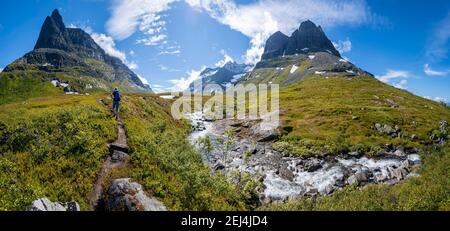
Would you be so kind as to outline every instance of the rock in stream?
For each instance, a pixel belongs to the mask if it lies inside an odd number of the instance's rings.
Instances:
[[[420,165],[420,157],[415,150],[405,150],[401,147],[394,148],[382,158],[374,159],[362,157],[357,153],[324,158],[316,158],[286,157],[272,149],[272,141],[278,137],[278,132],[261,132],[254,128],[258,125],[256,121],[235,121],[229,120],[207,121],[202,118],[202,113],[198,112],[186,116],[192,121],[193,131],[188,138],[198,148],[197,140],[202,137],[207,136],[211,139],[213,146],[213,151],[208,153],[199,149],[206,164],[210,166],[213,171],[223,171],[228,174],[236,171],[250,173],[257,178],[262,176],[264,185],[260,193],[262,202],[276,201],[303,196],[329,195],[336,190],[352,184],[363,186],[370,183],[379,183],[394,184],[416,174],[412,173],[414,166]],[[229,127],[242,134],[234,138],[232,148],[224,155],[223,147],[217,141]]]

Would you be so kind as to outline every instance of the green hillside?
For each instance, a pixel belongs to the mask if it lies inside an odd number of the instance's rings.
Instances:
[[[432,143],[429,137],[438,129],[440,120],[450,121],[450,111],[448,107],[439,103],[416,96],[406,91],[394,88],[381,82],[370,76],[346,77],[338,76],[325,78],[319,75],[309,75],[298,82],[281,89],[280,96],[281,117],[284,131],[288,133],[275,145],[282,151],[295,155],[317,155],[338,154],[345,151],[357,151],[363,154],[375,156],[383,149],[390,145],[401,145],[407,148],[420,148]],[[376,124],[387,125],[393,129],[397,126],[398,130],[394,137],[390,134],[376,129]]]
[[[420,171],[420,177],[408,179],[401,183],[393,186],[385,185],[369,185],[362,188],[350,186],[329,196],[314,198],[305,197],[288,201],[284,203],[275,203],[262,206],[260,210],[422,210],[449,210],[450,198],[448,192],[450,188],[450,151],[448,142],[442,146],[437,144],[439,139],[448,140],[448,126],[443,121],[450,121],[450,108],[446,105],[419,97],[407,91],[395,88],[379,81],[368,73],[360,73],[344,71],[352,66],[342,68],[338,62],[333,61],[332,65],[322,65],[316,58],[315,65],[306,55],[296,57],[278,58],[263,62],[249,74],[244,77],[241,83],[246,84],[250,83],[257,84],[264,83],[280,84],[280,105],[282,125],[280,129],[282,136],[272,147],[288,156],[318,156],[337,155],[350,152],[377,158],[388,150],[400,146],[406,149],[418,149],[423,162]]]
[[[116,140],[116,125],[107,108],[101,104],[100,99],[110,102],[109,96],[101,92],[91,95],[64,95],[51,85],[46,89],[32,94],[23,94],[14,100],[4,101],[0,108],[0,186],[0,210],[23,210],[35,199],[45,197],[55,201],[77,201],[83,210],[88,209],[88,197],[102,164],[108,153],[107,143]],[[122,116],[126,127],[132,152],[130,164],[112,173],[108,179],[120,177],[132,177],[142,184],[148,193],[163,199],[164,203],[172,210],[243,210],[247,206],[243,203],[244,193],[240,187],[230,184],[223,175],[211,176],[208,168],[204,165],[198,153],[193,150],[185,137],[191,127],[185,122],[174,121],[168,112],[169,102],[152,95],[125,95],[122,102]],[[20,85],[15,89],[23,92],[32,89],[30,85]],[[0,85],[2,92],[11,92],[10,85]],[[30,80],[17,78],[15,82]],[[31,79],[32,83],[42,78]]]
[[[448,107],[387,85],[370,76],[351,76],[341,73],[331,73],[324,75],[308,73],[297,81],[281,88],[281,138],[272,145],[286,156],[323,156],[355,151],[362,155],[375,157],[391,146],[420,149],[423,164],[420,171],[421,177],[408,179],[394,186],[382,185],[373,185],[357,188],[350,186],[327,197],[307,198],[266,205],[258,209],[265,210],[448,210],[450,181],[448,168],[450,164],[449,145],[440,146],[429,137],[448,137],[439,128],[441,121],[450,121],[450,111]],[[84,89],[89,78],[69,76],[61,73],[44,73],[37,70],[0,74],[0,154],[0,210],[23,210],[35,199],[45,197],[58,201],[78,201],[84,211],[88,208],[88,197],[104,159],[108,153],[107,143],[116,139],[116,124],[108,110],[100,101],[111,102],[110,96],[100,90]],[[141,183],[149,194],[158,197],[170,210],[246,210],[255,208],[246,203],[253,184],[252,180],[244,181],[237,185],[231,183],[221,174],[211,174],[210,169],[203,164],[200,154],[195,151],[186,138],[190,128],[186,121],[174,121],[170,114],[170,102],[151,94],[125,94],[122,103],[121,116],[126,128],[129,141],[131,161],[124,167],[113,171],[108,178],[131,177]],[[53,78],[60,78],[80,90],[80,95],[65,95],[61,87],[55,87],[49,82]],[[395,130],[395,136],[377,129],[376,124],[387,125]],[[259,82],[274,81],[273,77],[269,78],[263,77]],[[254,73],[270,73],[265,69],[256,69]],[[290,78],[291,73],[287,72],[283,78]]]
[[[7,103],[21,101],[26,99],[43,95],[54,95],[63,93],[62,89],[55,88],[51,83],[49,79],[45,77],[47,75],[41,72],[27,71],[23,71],[19,73],[0,73],[0,105]]]
[[[77,201],[83,209],[87,208],[87,199],[98,171],[108,151],[106,143],[114,140],[116,135],[114,121],[109,115],[97,102],[95,97],[77,96],[59,96],[55,96],[35,98],[20,102],[1,105],[0,110],[0,198],[0,210],[24,210],[32,201],[42,197],[47,197],[54,200]]]

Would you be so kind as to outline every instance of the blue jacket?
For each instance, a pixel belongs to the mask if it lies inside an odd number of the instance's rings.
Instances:
[[[113,93],[113,100],[116,101],[120,101],[121,97],[120,92],[117,90],[116,89]]]

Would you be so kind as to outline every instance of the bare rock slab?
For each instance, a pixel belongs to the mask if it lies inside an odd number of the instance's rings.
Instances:
[[[80,211],[80,207],[78,203],[74,202],[60,203],[62,202],[53,202],[51,201],[47,198],[41,198],[32,202],[32,203],[27,209],[27,211]]]
[[[142,185],[132,181],[128,178],[121,179],[117,179],[113,181],[108,191],[106,206],[107,211],[167,211],[167,208],[160,201],[155,198],[147,196],[143,189]]]

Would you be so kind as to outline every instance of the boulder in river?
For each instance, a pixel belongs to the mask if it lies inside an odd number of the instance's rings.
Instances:
[[[347,180],[348,184],[353,185],[353,184],[360,185],[368,181],[369,179],[369,177],[366,171],[359,171],[354,174],[355,175],[350,176]]]
[[[276,140],[279,136],[280,135],[277,129],[271,129],[271,127],[269,126],[263,126],[260,124],[256,124],[251,128],[252,130],[253,136],[256,138],[257,142],[268,142]]]
[[[294,177],[294,175],[292,171],[288,169],[289,168],[285,165],[282,166],[281,165],[278,171],[278,175],[279,174],[281,178],[291,181],[293,181]]]
[[[303,162],[304,168],[307,172],[314,172],[322,168],[322,166],[319,160],[315,158],[312,158]]]

